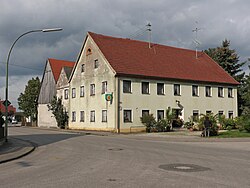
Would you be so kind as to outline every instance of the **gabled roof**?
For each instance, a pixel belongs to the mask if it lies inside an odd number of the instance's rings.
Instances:
[[[59,78],[62,67],[73,67],[75,63],[75,62],[60,60],[49,58],[48,61],[50,64],[54,78],[56,83],[57,83],[58,79]]]
[[[63,68],[67,77],[67,79],[69,79],[72,71],[73,67],[68,67],[67,66],[63,67]]]
[[[196,58],[196,52],[193,50],[184,49],[173,47],[157,44],[151,44],[151,48],[149,48],[149,43],[135,40],[111,37],[93,33],[88,31],[88,35],[91,36],[111,66],[115,71],[117,75],[138,76],[165,79],[171,79],[195,81],[206,82],[229,84],[235,85],[240,84],[221,67],[206,54],[203,52],[198,52],[198,58]]]

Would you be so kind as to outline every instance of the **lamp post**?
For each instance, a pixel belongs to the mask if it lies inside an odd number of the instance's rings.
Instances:
[[[39,32],[51,32],[60,31],[63,29],[61,28],[52,28],[48,29],[45,29],[31,30],[27,32],[24,33],[17,38],[12,45],[9,51],[6,64],[6,82],[5,99],[6,97],[5,104],[5,142],[8,142],[8,104],[9,106],[8,101],[8,68],[10,55],[14,46],[20,38],[30,33]]]

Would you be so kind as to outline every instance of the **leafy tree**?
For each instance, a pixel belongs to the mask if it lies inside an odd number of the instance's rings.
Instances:
[[[68,121],[68,116],[64,107],[62,103],[62,99],[61,98],[57,98],[55,95],[54,97],[51,102],[51,103],[47,105],[49,110],[51,110],[56,119],[57,123],[57,126],[63,129],[64,129]]]
[[[242,86],[239,90],[240,94],[241,93],[243,101],[244,101],[243,105],[241,106],[242,114],[244,115],[248,115],[250,118],[250,72],[247,76],[246,74],[243,80]],[[249,72],[250,70],[250,65],[249,67]]]
[[[27,117],[31,117],[33,121],[37,119],[37,105],[38,105],[37,101],[40,89],[40,81],[38,77],[34,78],[32,78],[32,79],[28,81],[28,83],[25,87],[25,91],[19,95],[18,100],[19,109],[22,110],[23,110],[24,115]]]

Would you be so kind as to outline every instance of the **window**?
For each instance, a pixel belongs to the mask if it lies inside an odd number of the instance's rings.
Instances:
[[[91,54],[92,53],[90,48],[89,47],[86,53],[87,56]]]
[[[149,82],[142,82],[142,94],[149,94]]]
[[[91,111],[90,114],[90,122],[95,122],[95,111]]]
[[[149,114],[149,110],[142,110],[142,118],[144,116],[148,116]]]
[[[199,120],[199,111],[197,110],[193,110],[193,121],[196,122]]]
[[[198,86],[197,85],[193,85],[192,88],[192,96],[198,96]]]
[[[85,64],[82,64],[81,67],[81,72],[85,72]]]
[[[124,110],[124,120],[125,124],[127,122],[132,122],[132,111],[130,110]]]
[[[76,96],[76,88],[72,88],[72,98],[75,98]]]
[[[85,120],[84,115],[84,111],[80,111],[80,122],[84,122],[84,118]]]
[[[229,111],[228,114],[228,118],[233,119],[233,111]]]
[[[157,83],[157,95],[164,95],[164,83]]]
[[[106,91],[107,93],[107,81],[103,81],[105,82],[102,82],[102,93],[103,95]]]
[[[72,122],[75,122],[76,120],[76,112],[74,111],[72,111]]]
[[[95,61],[94,59],[94,67],[96,70],[99,66],[99,62],[97,58]]]
[[[223,97],[223,87],[218,87],[218,97]]]
[[[80,97],[84,97],[84,86],[80,86]]]
[[[64,99],[68,99],[69,98],[68,91],[69,93],[68,89],[65,89],[64,92]]]
[[[207,110],[206,113],[206,115],[208,115],[212,113],[212,111],[211,110]]]
[[[123,93],[131,93],[131,81],[125,80],[123,80]]]
[[[205,93],[206,97],[211,97],[212,96],[211,93],[211,86],[206,86],[205,89]]]
[[[218,113],[219,117],[223,115],[225,113],[222,111],[218,111]]]
[[[233,98],[233,88],[228,88],[228,98]]]
[[[164,119],[164,110],[157,110],[157,119],[158,121],[162,119]]]
[[[180,84],[174,84],[174,95],[176,96],[180,96]]]
[[[90,96],[96,95],[95,94],[95,84],[91,84],[90,87]]]
[[[102,122],[107,122],[107,110],[102,110]]]

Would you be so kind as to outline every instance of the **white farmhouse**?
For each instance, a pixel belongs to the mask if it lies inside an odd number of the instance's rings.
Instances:
[[[119,132],[125,132],[145,130],[140,121],[140,117],[144,114],[152,113],[157,119],[164,118],[166,110],[169,107],[176,111],[177,115],[185,121],[191,116],[196,116],[210,112],[223,114],[227,117],[233,117],[237,116],[237,86],[239,83],[235,80],[207,55],[202,52],[198,52],[197,59],[195,50],[182,49],[158,44],[150,44],[146,42],[107,36],[88,32],[77,60],[69,80],[69,128],[76,129],[95,130],[99,130]]]

